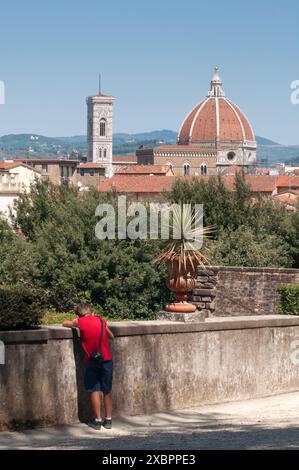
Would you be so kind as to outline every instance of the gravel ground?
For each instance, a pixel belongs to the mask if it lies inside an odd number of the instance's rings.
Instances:
[[[113,422],[113,430],[94,431],[82,423],[71,426],[44,428],[21,432],[6,432],[0,433],[0,449],[76,449],[127,450],[137,449],[154,450],[168,450],[241,449],[299,449],[299,392],[272,397],[241,402],[205,406],[192,409],[142,416],[124,418]]]

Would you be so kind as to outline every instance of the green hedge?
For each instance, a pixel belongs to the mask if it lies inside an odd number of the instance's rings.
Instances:
[[[45,291],[22,285],[0,285],[0,330],[19,329],[25,329],[35,327],[39,325],[45,312],[46,296]]]
[[[280,313],[287,314],[299,315],[299,285],[281,285],[278,289],[281,299],[279,310]]]

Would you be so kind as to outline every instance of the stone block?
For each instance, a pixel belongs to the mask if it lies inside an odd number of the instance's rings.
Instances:
[[[196,312],[192,313],[180,313],[161,311],[158,315],[158,320],[167,320],[172,322],[193,323],[204,322],[205,320],[206,315],[201,311],[197,310]]]
[[[197,281],[201,283],[205,283],[209,281],[209,277],[207,276],[198,276],[197,279]]]
[[[194,289],[193,294],[195,296],[207,296],[216,297],[216,289]]]

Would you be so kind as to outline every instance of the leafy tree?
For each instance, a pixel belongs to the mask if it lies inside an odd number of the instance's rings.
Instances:
[[[13,220],[15,225],[21,227],[28,237],[26,245],[32,248],[32,263],[38,269],[32,270],[31,283],[48,290],[50,305],[57,310],[69,310],[77,301],[88,300],[93,302],[98,310],[114,316],[128,318],[153,318],[170,296],[165,285],[165,271],[158,269],[151,263],[159,248],[159,242],[120,240],[98,240],[95,235],[96,218],[95,213],[97,205],[107,199],[95,191],[80,193],[75,189],[66,185],[55,187],[49,183],[40,183],[32,186],[31,195],[25,195],[15,204],[16,214]],[[116,204],[112,197],[111,204]]]
[[[267,197],[253,195],[242,173],[235,176],[234,191],[228,191],[221,177],[212,177],[207,181],[196,179],[189,181],[176,181],[169,196],[170,203],[182,201],[203,204],[204,208],[204,225],[212,225],[216,227],[211,240],[215,240],[213,255],[214,262],[236,265],[248,265],[281,266],[288,266],[299,267],[299,204],[296,214],[289,214],[283,205]],[[268,247],[275,258],[268,257],[265,255],[253,256],[254,243],[257,252]],[[234,257],[229,253],[221,255],[221,249],[225,246],[233,251]],[[237,240],[243,238],[244,243],[248,239],[249,245],[242,246]],[[229,237],[233,237],[235,247],[228,245]],[[220,254],[216,254],[217,241],[218,239]],[[269,240],[274,243],[271,248]]]
[[[226,266],[265,267],[292,267],[292,260],[290,246],[280,236],[273,234],[269,234],[264,231],[256,232],[255,228],[240,225],[236,230],[229,229],[221,231],[217,240],[208,241],[206,245],[207,252],[209,255],[213,264]]]

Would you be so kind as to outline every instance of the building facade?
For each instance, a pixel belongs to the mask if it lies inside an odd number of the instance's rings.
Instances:
[[[78,160],[57,159],[51,158],[52,159],[35,158],[29,159],[25,158],[15,160],[15,162],[21,162],[26,165],[31,167],[41,174],[41,180],[50,180],[53,184],[60,185],[64,181],[71,183],[76,182],[77,168],[78,164],[79,164]]]
[[[87,116],[88,121],[87,128],[88,157],[87,158],[88,162],[99,163],[105,167],[107,176],[112,176],[113,172],[112,161],[113,148],[112,150],[113,125],[113,109],[114,97],[105,95],[100,93],[98,94],[87,98]]]
[[[171,166],[176,176],[204,176],[219,173],[231,166],[238,166],[247,169],[256,164],[256,150],[257,146],[252,128],[247,118],[233,102],[226,98],[218,72],[218,67],[215,67],[214,75],[211,84],[210,90],[206,98],[194,107],[184,120],[178,134],[177,145],[167,146],[162,146],[151,149],[142,148],[137,151],[138,164],[163,164]]]
[[[0,213],[6,217],[10,214],[8,210],[12,208],[14,200],[16,200],[22,192],[29,191],[32,184],[37,180],[41,178],[40,172],[33,168],[20,162],[11,161],[13,162],[5,161],[7,162],[0,162]]]

